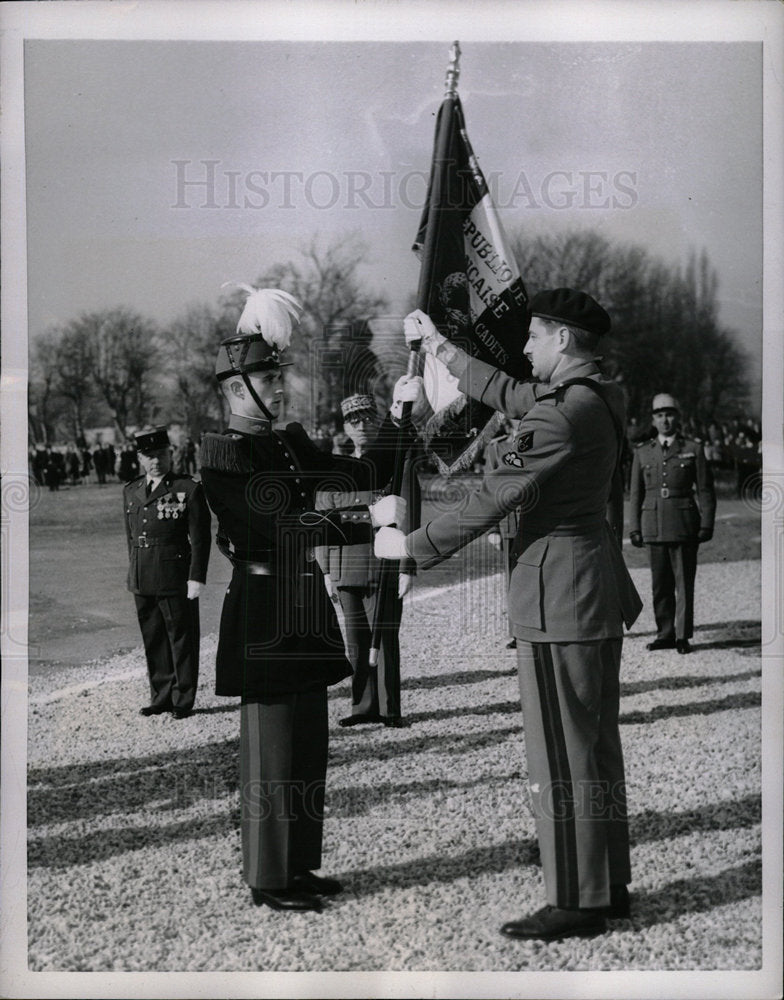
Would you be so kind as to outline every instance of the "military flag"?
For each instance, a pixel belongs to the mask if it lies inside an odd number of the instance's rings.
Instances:
[[[452,47],[446,94],[439,110],[426,203],[413,249],[422,259],[416,306],[429,315],[443,335],[471,354],[518,378],[531,374],[522,352],[529,324],[528,295],[481,170],[469,142],[461,102],[457,92],[459,49],[457,41]],[[425,391],[434,413],[421,430],[426,449],[435,459],[443,476],[469,468],[485,442],[495,433],[503,418],[499,413],[459,392],[456,381],[439,360],[427,355],[424,368]]]

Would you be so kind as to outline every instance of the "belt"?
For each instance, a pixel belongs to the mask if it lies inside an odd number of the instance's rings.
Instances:
[[[133,542],[134,547],[145,548],[162,545],[167,545],[173,547],[178,547],[176,542],[169,539],[154,537],[149,537],[145,535],[142,535]]]
[[[647,494],[655,496],[658,495],[662,498],[667,499],[686,499],[691,498],[692,494],[690,493],[676,492],[665,486],[655,489],[650,489],[646,491]]]

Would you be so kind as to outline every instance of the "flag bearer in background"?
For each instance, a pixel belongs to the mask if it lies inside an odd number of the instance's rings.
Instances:
[[[417,311],[405,320],[406,340],[421,340],[424,351],[436,354],[459,379],[459,389],[513,418],[522,417],[515,441],[458,516],[447,511],[407,536],[393,527],[379,530],[374,549],[381,558],[414,558],[420,568],[433,567],[522,505],[509,593],[509,613],[516,641],[530,793],[542,860],[546,905],[527,917],[504,924],[501,932],[513,938],[550,940],[603,932],[607,917],[628,917],[630,866],[622,752],[619,733],[619,672],[624,622],[629,628],[642,607],[606,518],[625,423],[621,388],[601,375],[593,359],[599,338],[610,331],[610,317],[591,296],[565,287],[537,294],[531,301],[532,319],[524,352],[540,385],[523,384],[484,362],[473,359],[442,337],[425,314]]]
[[[370,505],[350,499],[345,506],[320,513],[315,506],[316,490],[365,491],[378,489],[391,478],[397,430],[389,417],[382,424],[375,447],[360,460],[329,454],[315,446],[299,423],[277,428],[284,394],[282,354],[302,311],[298,302],[284,291],[244,287],[249,294],[235,334],[220,345],[215,371],[232,413],[225,433],[204,436],[201,453],[201,472],[207,498],[219,522],[219,543],[235,567],[222,609],[216,667],[216,694],[241,697],[240,748],[241,832],[244,876],[255,904],[287,911],[320,910],[322,897],[335,895],[343,889],[338,881],[313,874],[321,865],[324,794],[327,759],[327,687],[351,675],[337,621],[312,546],[371,541],[373,526],[402,522],[405,504],[399,497],[387,496]],[[401,378],[395,386],[392,413],[402,412],[402,403],[421,396],[421,379]]]
[[[390,728],[402,725],[399,697],[400,656],[399,633],[404,597],[412,587],[415,564],[410,558],[401,564],[397,581],[388,590],[383,615],[378,663],[373,667],[369,661],[372,629],[379,592],[380,562],[374,555],[372,541],[351,545],[334,545],[318,550],[317,556],[325,574],[325,583],[331,596],[341,605],[346,631],[346,646],[353,673],[351,714],[340,720],[340,726],[347,727],[370,723],[382,723]],[[341,401],[344,428],[353,445],[353,456],[359,458],[366,454],[376,438],[379,422],[375,401],[372,395],[355,394]],[[418,526],[421,500],[418,478],[409,458],[404,465],[401,494],[407,500],[406,519],[400,526],[406,533]],[[316,495],[319,509],[343,506],[351,498],[341,492],[321,492]],[[355,494],[354,502],[373,503],[378,493]]]

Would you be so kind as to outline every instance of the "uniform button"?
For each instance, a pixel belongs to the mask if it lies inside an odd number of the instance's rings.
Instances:
[[[299,478],[295,478],[295,482],[298,484],[302,483],[301,482],[301,479]]]
[[[290,465],[289,467],[291,471],[296,471],[294,465]]]

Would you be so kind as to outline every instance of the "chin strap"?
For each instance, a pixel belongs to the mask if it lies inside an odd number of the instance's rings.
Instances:
[[[275,421],[272,415],[255,391],[246,373],[242,371],[241,375],[243,382],[254,402],[271,424]]]

